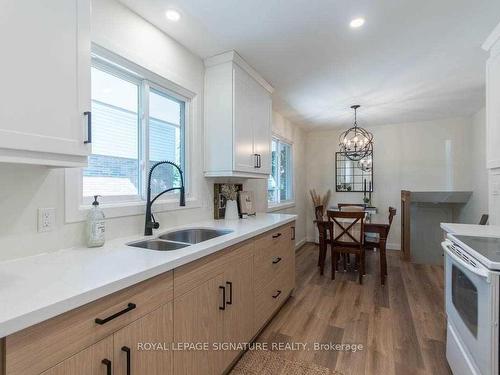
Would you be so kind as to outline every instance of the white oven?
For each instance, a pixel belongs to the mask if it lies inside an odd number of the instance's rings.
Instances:
[[[450,234],[449,238],[442,243],[446,258],[445,265],[445,298],[447,318],[447,340],[446,353],[449,365],[455,375],[488,375],[499,374],[498,362],[499,352],[498,318],[499,312],[499,272],[490,269],[473,256],[470,248]]]

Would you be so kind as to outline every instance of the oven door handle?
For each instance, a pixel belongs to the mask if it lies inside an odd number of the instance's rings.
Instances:
[[[474,274],[475,274],[486,279],[487,282],[490,283],[490,276],[491,274],[489,270],[485,268],[474,267],[461,259],[448,247],[453,245],[450,240],[444,240],[441,244],[444,250],[454,261],[462,266]]]

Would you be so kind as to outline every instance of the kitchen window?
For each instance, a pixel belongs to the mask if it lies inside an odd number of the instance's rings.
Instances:
[[[102,195],[101,201],[105,204],[119,202],[142,201],[146,193],[147,175],[152,165],[158,161],[167,160],[176,162],[185,173],[185,150],[184,139],[187,99],[157,84],[134,73],[126,68],[106,60],[95,57],[92,64],[92,154],[89,158],[88,167],[82,171],[82,199],[84,204],[90,203],[93,195]],[[162,166],[155,170],[152,181],[152,194],[159,193],[167,188],[179,185],[179,177],[171,166]]]
[[[292,203],[294,199],[293,192],[293,169],[292,144],[278,138],[273,137],[271,146],[271,174],[268,179],[268,202],[270,207],[277,206],[281,206]]]

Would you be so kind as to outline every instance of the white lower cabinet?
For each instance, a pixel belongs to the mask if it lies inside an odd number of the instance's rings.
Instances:
[[[90,119],[90,70],[91,50],[90,31],[90,0],[55,0],[33,1],[5,0],[2,4],[0,19],[0,44],[2,48],[3,57],[0,61],[3,88],[0,95],[0,162],[39,164],[53,166],[85,166],[91,150],[89,141],[88,126]]]

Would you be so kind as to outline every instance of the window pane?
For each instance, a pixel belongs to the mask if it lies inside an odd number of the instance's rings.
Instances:
[[[138,128],[138,113],[139,91],[138,85],[93,67],[92,72],[92,154],[89,158],[88,167],[83,170],[83,196],[100,195],[104,196],[123,195],[139,195]]]
[[[149,101],[150,105],[149,128],[149,164],[150,168],[156,162],[165,160],[176,162],[184,172],[184,164],[183,135],[185,103],[172,98],[165,94],[155,90],[151,89]],[[157,194],[173,186],[180,186],[180,180],[178,172],[172,167],[168,165],[158,167],[154,172],[151,185],[153,194]]]
[[[273,203],[278,203],[278,145],[277,141],[273,139],[272,141],[271,156],[271,174],[268,179],[268,202]]]
[[[280,176],[279,180],[280,182],[279,192],[280,196],[280,201],[290,200],[291,198],[292,187],[291,174],[291,146],[288,144],[280,142],[279,144],[280,160],[280,166],[279,170]]]

